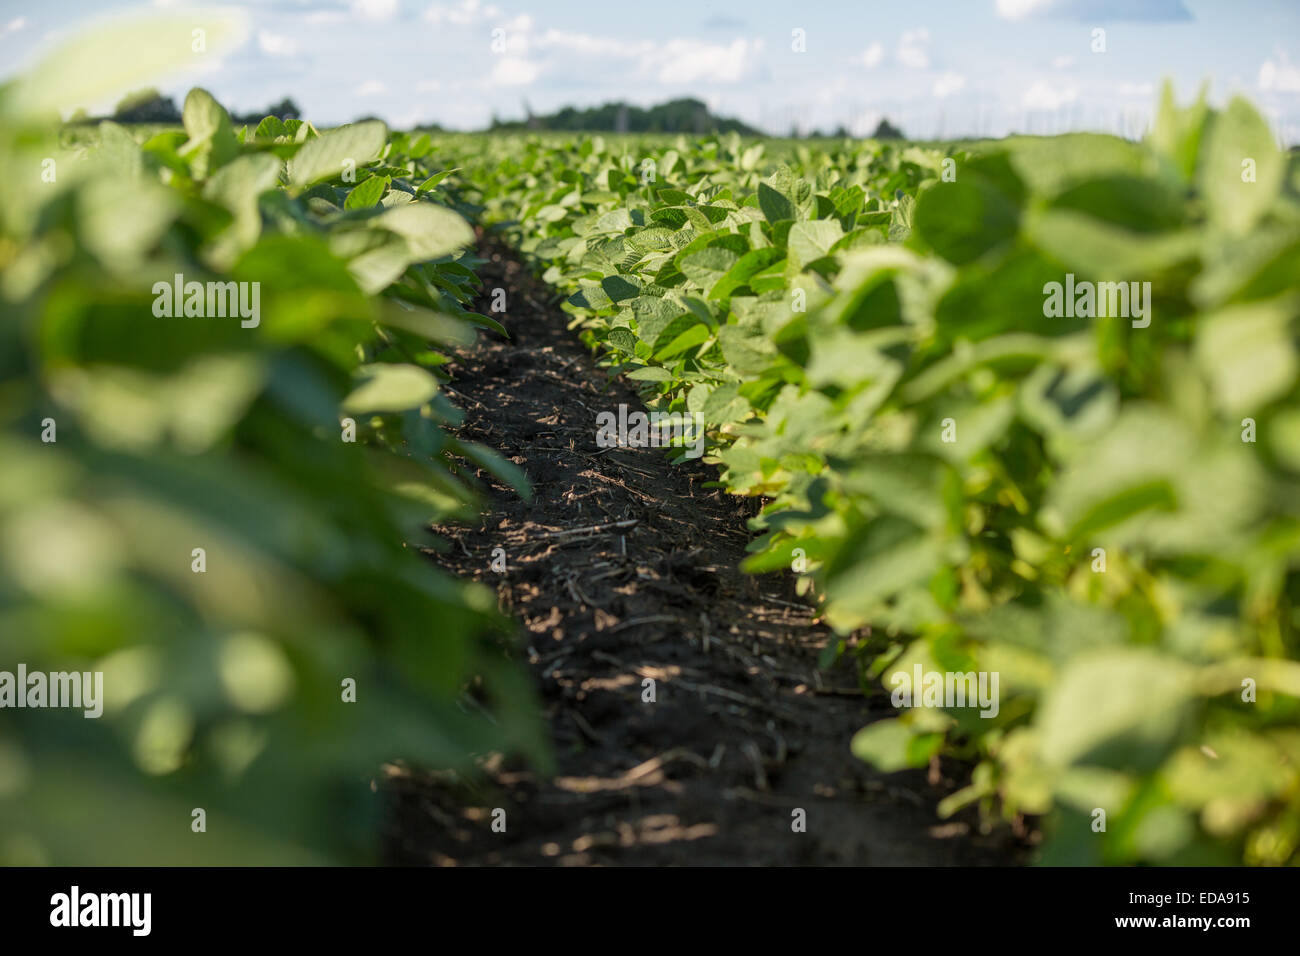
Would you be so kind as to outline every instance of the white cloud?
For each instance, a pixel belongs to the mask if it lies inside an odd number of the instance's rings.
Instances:
[[[930,65],[930,59],[926,48],[930,39],[929,30],[923,27],[913,30],[906,31],[902,34],[896,53],[897,60],[903,65],[911,68],[924,69]]]
[[[1019,20],[1034,17],[1052,18],[1082,21],[1112,20],[1117,21],[1160,22],[1186,21],[1194,19],[1181,0],[997,0],[996,11],[1002,19]]]
[[[0,26],[0,38],[21,31],[26,27],[28,22],[25,17],[20,16],[11,20],[7,23]]]
[[[935,79],[932,89],[933,95],[937,98],[944,98],[958,92],[965,86],[966,80],[964,76],[953,71],[946,71]]]
[[[511,15],[494,4],[476,0],[459,0],[453,3],[434,3],[424,10],[424,20],[443,29],[493,26],[504,31],[504,47],[486,81],[489,87],[525,86],[541,77],[567,75],[576,72],[589,77],[592,65],[581,61],[603,61],[623,79],[632,77],[667,85],[702,83],[734,83],[755,77],[765,42],[759,37],[739,37],[728,42],[713,42],[683,35],[660,42],[551,28],[540,32],[531,14]]]
[[[1260,90],[1293,93],[1300,92],[1300,69],[1290,63],[1285,54],[1278,53],[1280,62],[1276,63],[1271,59],[1265,60],[1260,68],[1258,76],[1258,86]]]
[[[257,38],[258,48],[269,56],[292,56],[297,52],[298,48],[297,42],[292,38],[284,35],[276,34],[266,30],[259,30]]]
[[[882,44],[878,42],[873,42],[860,56],[860,60],[863,65],[869,68],[873,68],[879,65],[883,61],[884,53],[884,49]]]
[[[436,25],[448,24],[458,26],[465,26],[497,19],[501,16],[501,9],[493,4],[483,4],[478,0],[462,0],[460,4],[450,5],[432,4],[425,13],[425,19]],[[520,19],[527,20],[531,25],[531,18],[524,14]]]
[[[352,0],[351,7],[352,12],[360,18],[372,20],[389,20],[398,13],[398,0]]]
[[[1050,62],[1051,68],[1059,70],[1066,69],[1072,66],[1076,63],[1076,57],[1068,55],[1060,55],[1053,58]]]
[[[631,44],[613,38],[581,33],[575,33],[551,28],[535,40],[535,46],[540,49],[557,49],[578,55],[593,56],[627,57],[644,55],[654,49],[654,43]]]
[[[690,37],[676,37],[661,43],[650,41],[627,41],[616,38],[561,30],[552,28],[534,39],[523,34],[522,41],[527,48],[568,63],[576,57],[613,60],[628,65],[621,68],[622,72],[654,80],[662,84],[687,84],[700,82],[733,83],[754,76],[764,45],[761,38],[737,38],[728,43],[714,43]]]
[[[489,84],[495,86],[524,86],[533,83],[541,73],[541,67],[535,62],[519,57],[505,56],[499,58],[489,77]]]
[[[1026,17],[1045,12],[1052,6],[1054,0],[997,0],[997,12],[1003,19],[1022,19]]]
[[[1073,86],[1067,87],[1054,87],[1044,82],[1040,81],[1033,84],[1022,96],[1022,105],[1025,109],[1054,111],[1078,98],[1078,88]]]
[[[378,95],[385,93],[387,89],[385,84],[381,80],[372,79],[364,82],[357,88],[356,95],[364,97]]]
[[[659,83],[737,82],[749,76],[763,47],[763,40],[738,38],[727,44],[714,44],[691,38],[676,38],[653,50],[643,59],[642,67],[654,73]]]

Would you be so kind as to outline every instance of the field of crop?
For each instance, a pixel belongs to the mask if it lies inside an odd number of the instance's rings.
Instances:
[[[851,742],[857,756],[887,770],[924,766],[940,751],[976,762],[972,782],[939,805],[943,815],[974,801],[992,816],[1046,815],[1046,859],[1072,863],[1288,862],[1300,839],[1296,556],[1300,415],[1297,411],[1295,319],[1300,280],[1300,167],[1278,155],[1264,121],[1242,100],[1220,113],[1174,107],[1168,93],[1152,137],[1143,145],[1095,135],[1015,140],[957,153],[864,144],[798,149],[777,161],[736,138],[693,144],[498,141],[461,148],[455,195],[506,235],[567,298],[565,308],[611,369],[644,386],[647,407],[700,413],[726,490],[763,499],[747,571],[789,568],[838,634],[822,663],[845,653],[850,635],[865,685],[910,686],[914,670],[1000,674],[999,708],[915,708],[864,728]],[[1100,294],[1093,314],[1048,315],[1043,292],[1070,275],[1079,286],[1145,277],[1145,313],[1119,311]],[[1256,179],[1243,182],[1242,157],[1255,157]],[[1109,820],[1099,839],[1090,825],[1101,809]]]
[[[0,864],[290,863],[454,858],[448,844],[493,846],[495,793],[525,771],[543,798],[509,805],[538,855],[590,854],[572,795],[660,785],[683,861],[727,826],[666,785],[730,773],[698,806],[733,798],[786,830],[805,802],[847,773],[873,794],[907,790],[925,812],[836,796],[842,826],[959,827],[954,857],[1080,865],[1296,865],[1300,850],[1300,169],[1247,100],[1177,107],[1168,88],[1144,141],[1084,133],[935,146],[850,139],[397,132],[374,120],[329,129],[273,117],[243,128],[202,88],[185,98],[182,127],[62,126],[47,119],[42,81],[0,88],[0,671],[93,676],[78,707],[52,710],[57,683],[0,682]],[[651,430],[604,440],[620,389],[679,427],[664,449],[599,457],[650,443]],[[640,715],[677,693],[671,732]],[[508,848],[465,852],[472,862],[518,862]],[[594,671],[563,674],[581,642]],[[780,640],[760,648],[771,611]]]

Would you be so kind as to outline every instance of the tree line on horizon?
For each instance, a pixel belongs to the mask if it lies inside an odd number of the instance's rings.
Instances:
[[[110,116],[89,116],[84,109],[76,111],[68,120],[72,123],[92,123],[108,120],[124,124],[138,124],[179,125],[182,121],[182,112],[172,97],[164,95],[154,87],[132,92],[121,99]],[[267,116],[275,116],[282,120],[301,118],[301,110],[291,98],[286,97],[277,103],[273,103],[265,109],[242,114],[232,111],[230,115],[233,123],[237,125],[255,125]]]
[[[488,130],[506,132],[527,130],[581,132],[721,134],[735,132],[743,136],[764,136],[768,134],[737,119],[715,115],[702,100],[686,97],[643,108],[619,100],[588,108],[564,107],[553,113],[536,116],[524,102],[525,120],[502,120],[494,115]],[[851,134],[842,124],[832,132],[813,130],[803,134],[793,129],[786,138],[848,138]],[[903,139],[905,134],[886,119],[882,119],[871,137],[878,139]]]
[[[734,132],[744,136],[768,135],[738,119],[716,115],[700,99],[685,97],[648,107],[639,107],[620,100],[586,108],[567,106],[549,114],[535,115],[524,102],[525,119],[503,120],[494,115],[488,128],[492,132],[543,131],[581,132],[723,134]],[[71,123],[93,123],[108,119],[125,124],[181,124],[183,114],[174,99],[152,87],[128,94],[116,106],[111,116],[92,117],[81,109],[70,118]],[[286,97],[263,110],[242,114],[231,112],[234,124],[254,126],[267,116],[275,116],[282,120],[301,118],[301,110],[291,98]],[[813,130],[801,135],[797,130],[790,131],[787,138],[848,138],[852,134],[842,125],[830,132]],[[887,119],[882,119],[871,137],[877,139],[902,139],[905,135]],[[442,130],[438,124],[421,124],[421,129]]]

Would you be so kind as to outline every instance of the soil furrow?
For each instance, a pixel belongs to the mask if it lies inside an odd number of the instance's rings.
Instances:
[[[792,575],[751,578],[739,570],[756,504],[703,486],[717,475],[699,461],[676,465],[656,448],[600,450],[595,443],[597,411],[642,407],[634,391],[601,371],[567,324],[550,291],[501,245],[483,241],[485,291],[507,290],[509,342],[489,335],[456,358],[453,395],[467,415],[460,436],[494,448],[524,469],[535,487],[531,504],[496,483],[480,525],[437,529],[453,545],[434,559],[453,572],[495,586],[502,608],[519,620],[559,768],[550,780],[509,761],[486,760],[478,782],[393,767],[385,784],[395,799],[386,831],[389,860],[414,864],[851,864],[884,865],[993,864],[1019,861],[1022,846],[1005,830],[982,835],[972,814],[941,822],[934,805],[963,782],[964,767],[946,764],[905,774],[880,775],[849,754],[853,732],[892,710],[884,694],[863,695],[848,664],[820,673],[816,660],[829,635],[794,593]],[[492,830],[492,809],[506,809],[506,832]],[[505,572],[491,569],[495,547],[506,553]],[[644,701],[647,679],[654,681],[654,702]]]

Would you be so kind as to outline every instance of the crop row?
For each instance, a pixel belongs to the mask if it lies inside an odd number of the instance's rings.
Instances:
[[[565,310],[610,368],[641,384],[651,409],[700,413],[727,490],[764,499],[748,570],[792,569],[841,638],[826,660],[851,652],[867,684],[880,680],[903,703],[920,674],[996,675],[996,707],[910,706],[858,733],[853,752],[888,771],[920,767],[947,753],[974,763],[972,783],[943,803],[943,814],[977,802],[987,817],[1043,816],[1046,860],[1073,863],[1285,863],[1300,853],[1300,621],[1300,349],[1300,168],[1277,149],[1265,122],[1241,99],[1217,113],[1201,102],[1178,109],[1167,90],[1151,135],[1141,144],[1093,134],[1015,139],[953,151],[872,143],[755,145],[734,136],[702,140],[436,136],[432,148],[463,168],[444,185],[462,210],[504,233],[566,299]]]
[[[17,84],[0,92],[0,572],[0,671],[101,676],[99,699],[65,710],[36,685],[0,688],[0,862],[226,864],[372,858],[378,800],[369,781],[389,759],[452,767],[489,748],[543,752],[531,691],[503,651],[509,632],[488,591],[438,572],[419,551],[434,544],[428,525],[475,512],[474,472],[483,468],[527,491],[515,466],[448,434],[460,414],[439,391],[445,346],[475,341],[476,327],[495,324],[467,308],[476,290],[469,224],[433,197],[437,172],[424,165],[430,144],[371,121],[324,132],[296,119],[234,129],[226,111],[201,89],[188,94],[182,129],[132,130],[115,125],[59,131]],[[79,72],[72,68],[45,75],[38,99],[46,104]]]

